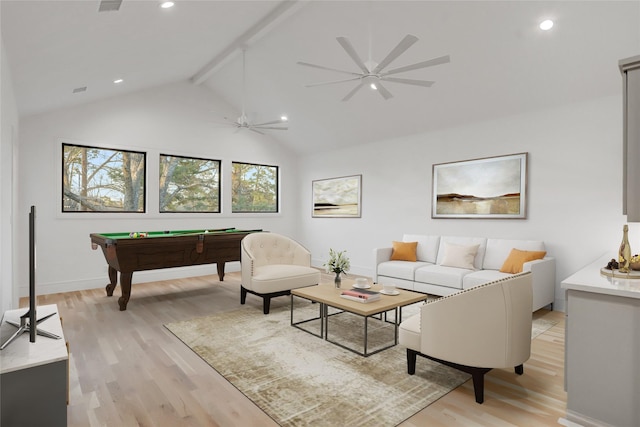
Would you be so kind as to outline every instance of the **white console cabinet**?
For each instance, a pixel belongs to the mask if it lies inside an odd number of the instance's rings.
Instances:
[[[562,281],[562,288],[566,290],[565,383],[567,394],[567,419],[584,426],[602,426],[635,427],[640,426],[640,279],[627,279],[603,275],[600,270],[614,255],[606,255]]]
[[[0,425],[5,426],[25,427],[40,426],[54,427],[67,425],[67,417],[68,353],[59,315],[55,314],[37,326],[62,338],[53,339],[37,335],[35,343],[29,342],[29,333],[24,333],[6,347],[0,351]],[[15,327],[7,323],[6,319],[19,323],[19,317],[26,312],[25,308],[5,312],[0,331],[3,342],[16,331]],[[38,318],[57,312],[57,305],[45,305],[36,307]]]

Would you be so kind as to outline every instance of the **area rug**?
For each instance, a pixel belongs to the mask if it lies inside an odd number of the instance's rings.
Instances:
[[[469,379],[469,375],[420,357],[415,376],[407,374],[405,349],[396,346],[365,358],[296,328],[290,326],[290,309],[282,307],[273,309],[268,316],[252,306],[237,310],[165,325],[169,330],[281,426],[395,426],[424,408]],[[331,317],[331,335],[335,340],[356,348],[362,345],[362,318],[345,312]],[[370,319],[368,346],[375,348],[393,339],[393,328],[383,320]],[[295,320],[309,319],[318,315],[318,305],[301,302],[296,305]],[[319,321],[310,321],[303,326],[312,332],[319,333]]]

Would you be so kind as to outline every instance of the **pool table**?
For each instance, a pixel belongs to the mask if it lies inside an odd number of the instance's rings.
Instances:
[[[90,233],[92,249],[101,248],[108,264],[109,283],[106,287],[107,296],[112,296],[117,283],[117,273],[120,272],[120,282],[122,295],[118,301],[121,311],[125,311],[131,294],[131,283],[133,272],[138,271],[196,265],[216,263],[219,279],[223,281],[225,262],[240,261],[240,241],[249,233],[263,231],[261,230],[240,230],[233,228],[226,229],[163,231],[157,231],[138,233]]]

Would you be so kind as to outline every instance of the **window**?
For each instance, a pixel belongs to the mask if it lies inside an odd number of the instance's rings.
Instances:
[[[145,211],[145,191],[146,153],[139,152],[73,145],[62,143],[62,212],[137,212],[141,213]]]
[[[232,165],[232,212],[237,213],[257,212],[258,213],[273,213],[278,212],[278,166],[272,166],[233,162]]]
[[[159,212],[205,212],[220,213],[220,160],[215,160],[192,158],[160,154],[159,197]]]

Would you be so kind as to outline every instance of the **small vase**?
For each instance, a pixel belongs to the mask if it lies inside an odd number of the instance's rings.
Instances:
[[[341,286],[341,281],[340,272],[336,272],[336,274],[334,280],[335,288],[340,288]]]

